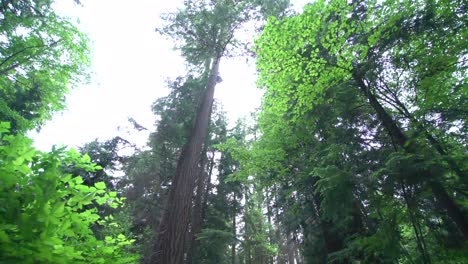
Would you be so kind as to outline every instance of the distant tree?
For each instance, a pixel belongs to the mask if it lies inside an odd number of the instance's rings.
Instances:
[[[83,176],[84,184],[91,186],[96,182],[105,182],[109,190],[116,190],[118,187],[120,179],[112,175],[121,168],[126,157],[119,153],[119,151],[127,147],[131,148],[134,147],[130,142],[119,136],[117,136],[109,140],[101,141],[96,140],[89,142],[78,148],[78,151],[84,155],[88,155],[93,163],[94,163],[103,169],[93,172],[77,171],[78,174]],[[70,168],[75,170],[77,168]]]
[[[224,144],[228,137],[234,134],[238,135],[237,130],[227,131],[227,120],[223,113],[215,112],[216,118],[213,119],[210,129],[209,155],[207,173],[203,192],[203,196],[201,209],[202,213],[199,223],[195,222],[193,224],[195,231],[193,238],[196,240],[193,246],[194,253],[193,263],[231,263],[232,255],[235,259],[235,245],[237,244],[236,233],[237,226],[234,219],[240,213],[241,207],[240,203],[241,197],[241,184],[237,182],[227,182],[227,177],[236,171],[237,167],[237,162],[226,152],[218,148],[219,144]],[[211,177],[218,179],[215,181],[210,181]],[[214,158],[219,155],[219,160]],[[193,213],[197,212],[196,206]]]

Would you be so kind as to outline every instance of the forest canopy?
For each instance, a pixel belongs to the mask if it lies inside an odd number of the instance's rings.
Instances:
[[[52,1],[7,1],[0,4],[0,263],[243,263],[247,264],[348,263],[467,263],[468,259],[467,113],[468,109],[467,65],[468,7],[466,1],[404,0],[369,1],[313,0],[300,13],[291,9],[289,1],[251,0],[187,1],[174,13],[165,14],[156,32],[172,39],[186,63],[187,72],[165,83],[170,93],[155,100],[151,110],[157,118],[153,128],[144,127],[130,117],[134,132],[145,130],[150,132],[146,148],[139,148],[122,136],[88,142],[76,150],[58,146],[47,152],[36,150],[26,132],[39,128],[65,105],[64,97],[71,88],[87,80],[90,58],[89,39],[68,20],[53,11]],[[258,76],[257,86],[264,91],[261,107],[249,117],[230,123],[221,103],[214,98],[224,61],[239,53],[255,57]],[[239,37],[239,28],[256,25],[253,49]]]

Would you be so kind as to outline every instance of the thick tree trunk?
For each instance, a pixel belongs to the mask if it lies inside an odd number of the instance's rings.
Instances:
[[[151,259],[151,263],[156,264],[180,264],[185,262],[186,252],[186,247],[185,243],[191,217],[192,199],[195,178],[199,170],[199,162],[203,144],[206,138],[218,72],[220,57],[218,54],[213,62],[206,90],[202,101],[199,107],[193,129],[188,142],[181,153],[177,166],[164,212],[158,229],[156,241]]]
[[[198,246],[200,241],[196,240],[197,235],[201,232],[202,228],[202,219],[203,221],[202,213],[203,201],[202,201],[205,189],[204,187],[205,183],[206,174],[205,169],[207,158],[207,151],[208,139],[209,135],[206,136],[203,148],[200,162],[199,166],[199,170],[195,181],[196,185],[196,188],[192,198],[193,200],[193,210],[191,218],[190,227],[190,232],[187,233],[186,250],[186,259],[185,263],[189,264],[193,263],[197,246]]]
[[[200,246],[200,241],[196,239],[198,234],[200,233],[203,227],[203,223],[206,216],[207,197],[209,190],[210,181],[214,165],[214,153],[213,153],[209,163],[208,174],[205,170],[207,159],[207,147],[208,142],[205,142],[206,146],[204,147],[203,154],[200,166],[200,170],[197,181],[197,185],[196,194],[194,200],[194,211],[192,217],[192,229],[190,235],[190,242],[187,246],[187,258],[186,263],[189,264],[193,262],[193,258],[196,257],[197,248]]]
[[[415,153],[415,148],[411,143],[403,132],[392,118],[386,111],[369,88],[364,82],[362,77],[354,71],[353,77],[360,89],[367,98],[370,104],[376,112],[380,120],[392,139],[393,143],[405,150],[408,153]],[[468,239],[468,222],[462,209],[457,205],[444,188],[440,182],[431,175],[431,171],[426,169],[422,173],[428,176],[429,185],[436,199],[440,204],[447,211],[447,215],[453,220],[466,239]]]

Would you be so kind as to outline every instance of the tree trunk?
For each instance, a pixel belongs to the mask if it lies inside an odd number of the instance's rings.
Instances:
[[[245,262],[247,264],[252,264],[252,240],[250,236],[247,231],[247,224],[251,225],[252,224],[248,222],[247,216],[250,212],[249,213],[250,210],[249,205],[250,207],[249,187],[246,187],[244,193],[244,223],[246,231],[244,231],[244,242],[243,240],[244,246],[244,255],[246,259]]]
[[[272,218],[272,213],[273,215],[271,204],[271,195],[268,194],[268,191],[266,191],[267,212],[268,228],[268,240],[270,244],[274,244],[274,233],[272,227],[273,227]],[[268,262],[269,264],[273,264],[273,256],[268,256]]]
[[[370,104],[376,112],[380,120],[392,139],[393,143],[400,147],[408,153],[415,153],[415,146],[413,146],[401,129],[397,125],[396,123],[379,102],[368,86],[364,82],[362,77],[354,71],[353,73],[353,77],[360,89],[367,98]],[[455,223],[464,236],[465,240],[468,239],[468,222],[464,213],[458,205],[454,201],[447,192],[439,181],[433,177],[428,169],[425,169],[422,173],[428,176],[429,185],[436,199],[447,212],[447,214]]]
[[[190,137],[179,158],[177,166],[164,212],[158,229],[156,241],[151,259],[151,263],[156,264],[180,264],[185,262],[186,252],[186,247],[185,242],[191,217],[192,199],[195,178],[198,172],[200,157],[207,133],[210,117],[219,66],[220,57],[218,53],[214,59],[210,73],[206,90],[202,101],[197,112],[195,123]]]
[[[421,256],[421,261],[422,259],[423,264],[430,264],[431,262],[430,256],[427,250],[423,232],[421,230],[420,224],[416,216],[416,210],[417,212],[416,204],[412,195],[408,192],[406,187],[403,181],[400,181],[401,186],[403,193],[403,197],[407,207],[409,219],[412,225],[415,235],[416,240],[417,248]]]
[[[287,248],[288,264],[295,264],[294,249],[294,245],[292,233],[288,233],[287,238]]]
[[[208,199],[208,195],[210,191],[211,187],[211,178],[213,171],[213,170],[215,163],[214,159],[215,155],[215,150],[213,150],[212,153],[210,160],[208,172],[208,175],[205,180],[206,180],[205,187],[206,188],[203,196],[203,200],[201,210],[201,216],[202,220],[205,219],[206,219],[206,212]]]
[[[278,190],[276,185],[274,185],[274,189],[273,189],[276,206],[274,210],[275,218],[275,222],[274,220],[275,226],[275,236],[279,249],[277,253],[277,263],[280,264],[284,264],[287,262],[284,258],[285,254],[284,253],[284,246],[283,240],[284,242],[284,237],[282,236],[280,228],[281,226],[279,208],[278,204],[280,203],[278,197]]]
[[[234,241],[231,246],[231,264],[235,264],[236,262],[236,224],[236,207],[234,207],[232,219],[232,230]],[[236,200],[235,194],[233,195],[234,199],[234,204],[236,204]]]
[[[205,183],[205,179],[207,176],[205,171],[206,159],[206,151],[207,147],[205,141],[205,144],[200,163],[200,166],[198,176],[196,183],[197,183],[196,194],[194,200],[194,204],[191,229],[190,240],[189,245],[187,245],[187,259],[186,263],[188,264],[192,263],[194,257],[194,253],[198,245],[199,240],[196,240],[196,236],[201,232],[202,228],[202,208],[203,204],[202,198],[204,194],[205,189],[204,187]]]

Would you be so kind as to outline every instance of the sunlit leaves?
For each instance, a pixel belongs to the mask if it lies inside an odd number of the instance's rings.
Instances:
[[[12,136],[7,133],[7,125],[1,122],[0,129],[2,133],[0,141],[0,209],[0,261],[8,263],[31,263],[35,262],[54,263],[133,263],[135,256],[126,252],[124,247],[130,244],[131,240],[121,236],[111,243],[97,239],[90,227],[98,222],[105,226],[111,222],[101,221],[96,208],[88,207],[96,203],[105,204],[115,208],[123,203],[122,198],[117,197],[115,193],[108,193],[105,189],[105,184],[101,182],[97,183],[95,187],[85,186],[82,178],[63,173],[63,166],[75,165],[88,170],[96,170],[96,166],[89,161],[89,157],[82,157],[74,150],[67,151],[63,148],[55,149],[48,153],[37,151],[31,145],[31,140],[20,135]]]
[[[28,0],[19,2],[5,1],[0,7],[1,20],[0,25],[0,118],[4,121],[11,121],[13,131],[24,131],[39,127],[45,120],[50,119],[53,112],[64,108],[64,96],[72,88],[86,80],[88,74],[89,58],[88,39],[72,22],[56,14],[51,6],[52,1],[40,1]]]

